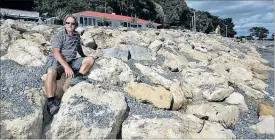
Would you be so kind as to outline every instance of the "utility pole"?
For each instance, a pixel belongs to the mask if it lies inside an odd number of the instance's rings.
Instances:
[[[227,36],[227,26],[229,25],[225,25],[226,27],[226,38]]]
[[[193,16],[191,16],[191,26],[193,29]]]
[[[194,13],[194,30],[196,33],[196,19],[195,10]]]
[[[105,15],[106,13],[106,0],[105,1]]]

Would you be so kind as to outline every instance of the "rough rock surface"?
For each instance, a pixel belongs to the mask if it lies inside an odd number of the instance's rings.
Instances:
[[[75,138],[73,139],[82,138],[105,138],[114,139],[118,134],[120,130],[120,126],[124,119],[127,106],[124,98],[123,93],[112,91],[106,91],[106,90],[94,87],[93,85],[85,82],[82,82],[71,88],[66,92],[62,99],[61,107],[58,113],[54,117],[49,129],[46,133],[46,138]]]
[[[246,139],[247,138],[274,139],[274,134],[269,132],[275,128],[267,127],[268,133],[263,133],[261,126],[275,118],[262,119],[267,115],[272,115],[268,110],[274,106],[274,92],[273,88],[274,78],[274,52],[272,59],[267,52],[262,55],[257,51],[263,46],[252,41],[239,42],[235,39],[201,33],[195,33],[188,30],[160,29],[144,29],[97,27],[81,27],[77,29],[81,35],[82,46],[85,54],[96,57],[96,63],[87,75],[87,80],[65,90],[61,83],[60,89],[64,91],[60,110],[51,120],[45,110],[45,101],[43,85],[41,78],[45,71],[46,58],[51,50],[50,38],[64,27],[55,25],[39,25],[35,23],[10,20],[0,20],[1,30],[1,78],[0,82],[1,86],[0,102],[1,112],[1,138],[119,138],[163,138],[227,138],[231,139],[238,138]],[[162,88],[169,97],[169,102],[165,108],[150,103],[145,97],[156,92],[154,87]],[[141,95],[142,100],[137,99],[125,89],[132,81],[141,85],[147,84],[138,90],[139,86],[133,87],[132,91],[142,91],[146,89],[152,91]],[[270,107],[262,107],[261,102],[267,102]],[[159,102],[163,98],[154,98],[154,102]],[[266,51],[270,50],[262,48]]]

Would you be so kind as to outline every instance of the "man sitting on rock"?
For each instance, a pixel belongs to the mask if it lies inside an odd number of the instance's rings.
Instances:
[[[89,56],[87,58],[84,54],[82,48],[80,44],[80,37],[79,33],[75,29],[77,28],[78,24],[76,17],[72,15],[65,16],[64,23],[65,29],[57,33],[52,39],[52,45],[53,49],[51,53],[50,53],[48,57],[47,68],[47,76],[45,81],[45,85],[46,95],[48,100],[47,105],[47,110],[50,115],[54,115],[58,111],[59,107],[59,101],[55,98],[55,94],[57,87],[57,82],[61,77],[62,73],[66,72],[65,73],[67,77],[71,78],[71,85],[74,85],[84,80],[85,80],[83,76],[87,73],[94,63],[94,58]],[[76,59],[77,51],[81,57]]]

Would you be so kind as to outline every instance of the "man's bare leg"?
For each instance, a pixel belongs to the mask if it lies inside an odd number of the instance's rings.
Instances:
[[[56,82],[57,70],[52,68],[49,68],[47,72],[47,78],[46,76],[45,86],[46,94],[47,98],[54,97],[54,94],[56,90]]]
[[[47,110],[50,115],[54,115],[59,109],[59,104],[55,99],[55,95],[54,95],[56,90],[57,84],[56,86],[57,81],[56,83],[57,70],[53,68],[49,68],[47,73],[47,77],[45,83],[45,87],[47,99],[48,100],[47,105]]]
[[[87,74],[90,69],[93,65],[95,60],[94,59],[93,57],[89,56],[87,57],[85,57],[80,68],[79,73],[83,74],[83,75]]]

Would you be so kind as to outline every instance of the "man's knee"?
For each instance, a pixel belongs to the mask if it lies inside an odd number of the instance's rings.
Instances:
[[[54,68],[49,68],[47,71],[47,77],[56,78],[57,74],[57,70]]]
[[[85,58],[87,60],[83,63],[87,63],[91,65],[93,64],[95,60],[92,56],[89,56]]]

